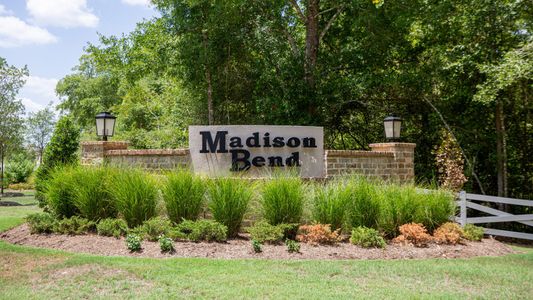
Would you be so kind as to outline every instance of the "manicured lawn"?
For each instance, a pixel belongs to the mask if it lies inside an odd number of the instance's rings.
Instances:
[[[338,298],[483,298],[502,299],[531,298],[533,294],[533,251],[523,248],[528,253],[495,258],[486,257],[471,259],[446,260],[442,259],[382,261],[288,261],[254,260],[166,259],[147,259],[120,257],[106,257],[76,254],[11,245],[0,241],[0,299],[109,298],[252,298],[299,298],[315,299]],[[17,207],[0,207],[0,231],[20,223],[25,214],[39,210],[29,205],[22,210]]]

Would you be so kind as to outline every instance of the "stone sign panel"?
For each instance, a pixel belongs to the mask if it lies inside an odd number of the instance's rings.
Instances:
[[[194,171],[212,176],[226,176],[235,173],[243,174],[249,177],[268,177],[275,170],[280,168],[293,170],[305,178],[320,178],[325,176],[325,167],[323,141],[323,127],[297,126],[240,125],[222,125],[220,126],[189,126],[189,149]]]

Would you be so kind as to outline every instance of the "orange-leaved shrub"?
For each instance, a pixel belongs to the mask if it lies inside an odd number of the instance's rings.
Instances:
[[[299,233],[296,238],[298,241],[314,245],[323,244],[334,244],[340,241],[339,229],[332,231],[330,224],[314,224],[312,225],[303,225],[299,227]]]
[[[426,228],[422,224],[416,223],[409,223],[403,225],[399,227],[400,235],[393,239],[393,242],[398,243],[408,244],[412,244],[417,247],[427,247],[428,243],[432,241],[432,237],[428,234]]]
[[[433,234],[434,239],[438,243],[455,245],[461,242],[461,238],[462,238],[464,234],[462,228],[456,223],[451,222],[447,222],[435,230]]]

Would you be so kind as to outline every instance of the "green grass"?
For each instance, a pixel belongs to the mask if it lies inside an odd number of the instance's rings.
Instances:
[[[533,293],[533,249],[517,248],[527,253],[500,257],[483,257],[471,259],[437,259],[415,260],[373,261],[342,260],[328,261],[239,260],[189,259],[158,259],[96,256],[18,246],[0,242],[0,299],[113,298],[147,298],[151,299],[170,298],[208,298],[235,299],[250,298],[315,299],[338,298],[344,299],[385,298],[449,298],[528,299]],[[4,220],[6,216],[19,220],[12,224],[21,223],[24,212],[13,212],[13,208],[0,207],[0,220]],[[0,232],[14,225],[0,223]],[[39,209],[27,207],[31,212]]]
[[[39,212],[42,210],[37,207],[38,202],[35,200],[33,192],[25,192],[26,196],[22,197],[6,198],[2,198],[0,201],[7,201],[16,202],[24,206],[0,206],[0,232],[22,224],[24,222],[23,218],[29,214]]]

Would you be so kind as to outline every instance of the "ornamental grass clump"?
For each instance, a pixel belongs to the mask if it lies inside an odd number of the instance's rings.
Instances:
[[[111,197],[108,186],[112,170],[105,167],[79,167],[74,170],[73,175],[74,186],[72,191],[74,196],[73,202],[78,211],[80,216],[93,221],[98,221],[107,218],[115,218],[117,215],[115,204]]]
[[[316,189],[314,195],[313,208],[312,213],[313,217],[313,221],[323,224],[330,224],[331,228],[335,230],[342,228],[344,224],[347,209],[351,194],[351,191],[344,185],[339,182],[335,182],[326,185],[326,186],[319,185]]]
[[[363,227],[358,227],[353,229],[351,234],[350,241],[353,245],[358,245],[365,248],[369,248],[373,247],[378,248],[385,248],[386,243],[382,236],[381,236],[377,230],[371,228]]]
[[[149,175],[139,170],[130,169],[114,173],[110,181],[109,188],[110,194],[115,203],[119,215],[127,222],[129,227],[132,228],[141,225],[144,221],[148,220],[156,215],[156,210],[158,191],[153,178]]]
[[[252,191],[249,186],[249,182],[241,179],[221,178],[211,181],[208,187],[209,208],[215,220],[220,223],[226,226],[228,230],[228,236],[233,237],[237,235],[252,196]]]
[[[61,218],[68,218],[76,215],[80,212],[75,205],[76,190],[77,184],[76,185],[75,175],[77,171],[77,166],[65,166],[63,167],[59,167],[53,170],[49,175],[49,179],[43,182],[43,191],[47,206],[53,214]]]
[[[302,216],[304,204],[304,188],[302,180],[298,177],[279,176],[265,182],[261,193],[263,213],[263,218],[273,225],[277,225],[283,223],[299,223]]]
[[[179,223],[183,220],[196,220],[201,212],[203,207],[206,188],[204,180],[200,177],[193,174],[188,170],[180,169],[167,175],[167,179],[162,188],[162,194],[170,220],[176,223]]]
[[[345,190],[342,194],[347,197],[345,205],[347,206],[346,213],[346,220],[349,226],[350,227],[354,228],[362,226],[370,228],[378,228],[378,220],[380,217],[380,210],[383,203],[378,196],[380,191],[380,186],[371,182],[366,178],[360,176],[356,176],[348,179],[345,183]]]

